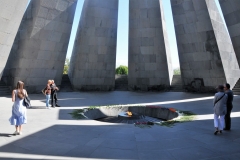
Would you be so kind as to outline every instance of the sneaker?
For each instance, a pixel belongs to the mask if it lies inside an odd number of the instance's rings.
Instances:
[[[18,135],[18,132],[16,131],[12,134],[14,135]]]
[[[18,135],[22,135],[22,132],[18,132]]]

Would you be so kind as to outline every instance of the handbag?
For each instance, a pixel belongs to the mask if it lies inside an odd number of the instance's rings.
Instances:
[[[45,88],[40,91],[45,95],[46,86]]]
[[[25,96],[23,100],[23,105],[27,108],[31,108],[30,98],[27,96]]]

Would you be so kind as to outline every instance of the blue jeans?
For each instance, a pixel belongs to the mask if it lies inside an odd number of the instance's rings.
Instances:
[[[46,106],[49,107],[49,105],[50,95],[46,95]]]

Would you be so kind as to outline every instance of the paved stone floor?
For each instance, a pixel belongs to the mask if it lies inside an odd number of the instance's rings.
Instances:
[[[13,137],[14,127],[9,125],[8,120],[11,114],[12,101],[10,97],[0,97],[0,159],[22,159],[26,160],[31,159],[52,159],[56,160],[61,159],[119,159],[178,160],[217,159],[215,160],[230,159],[236,160],[240,158],[240,96],[235,96],[232,122],[232,131],[225,132],[221,135],[213,135],[214,128],[213,126],[212,103],[213,95],[208,94],[195,94],[176,92],[155,93],[118,92],[63,92],[58,94],[59,98],[59,103],[62,107],[49,110],[44,108],[44,96],[40,94],[31,94],[33,109],[28,109],[28,123],[24,125],[23,135]],[[171,128],[162,126],[154,126],[151,128],[141,128],[126,124],[117,124],[105,123],[92,120],[73,120],[69,114],[74,109],[90,106],[97,105],[126,104],[155,104],[185,110],[192,111],[198,115],[198,120],[191,122],[178,124]]]

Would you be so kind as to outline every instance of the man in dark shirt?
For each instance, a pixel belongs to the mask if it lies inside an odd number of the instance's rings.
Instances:
[[[52,80],[52,84],[50,85],[51,89],[51,104],[53,108],[56,106],[56,107],[60,107],[57,103],[58,99],[57,98],[57,91],[59,90],[55,83],[54,84],[54,80]],[[55,105],[54,104],[53,100],[55,100]]]
[[[230,89],[230,84],[226,83],[225,82],[224,87],[225,92],[228,96],[227,103],[227,112],[225,116],[225,126],[224,130],[230,130],[231,128],[231,116],[230,118],[231,111],[233,107],[232,103],[233,99],[233,93]]]

